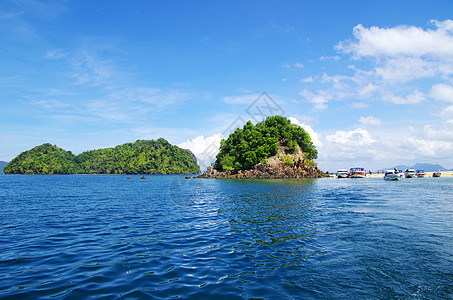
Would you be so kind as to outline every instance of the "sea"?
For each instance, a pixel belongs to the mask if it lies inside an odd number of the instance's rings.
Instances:
[[[140,176],[68,175],[39,176],[1,175],[0,183],[0,299],[323,299],[453,299],[453,177],[403,179],[391,182],[376,178],[356,179],[321,178],[317,179],[258,180],[187,179],[183,176]]]

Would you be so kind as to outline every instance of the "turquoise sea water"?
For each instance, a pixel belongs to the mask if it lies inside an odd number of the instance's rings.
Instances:
[[[329,179],[240,181],[234,180],[196,179],[187,180],[182,176],[147,176],[147,180],[140,180],[140,176],[63,176],[10,176],[0,176],[0,298],[35,299],[79,299],[95,297],[102,299],[133,298],[195,298],[230,299],[241,298],[298,299],[453,299],[453,178],[426,178],[404,179],[398,182],[387,182],[381,179]]]

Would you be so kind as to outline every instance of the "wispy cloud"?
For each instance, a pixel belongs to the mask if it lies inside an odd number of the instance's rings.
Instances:
[[[0,13],[0,20],[10,19],[15,18],[23,14],[25,12],[21,11],[16,11],[14,12],[6,12]]]
[[[255,101],[260,95],[258,94],[245,94],[247,95],[232,96],[224,97],[223,96],[222,101],[228,104],[247,104],[249,105]]]
[[[102,59],[96,56],[97,55],[86,50],[81,50],[76,53],[72,58],[72,69],[71,77],[75,79],[77,84],[86,84],[94,86],[99,85],[111,84],[119,79],[119,74],[115,65],[110,60],[106,59]]]
[[[360,123],[364,125],[381,126],[382,124],[382,120],[378,118],[372,116],[368,116],[366,117],[362,117],[357,121]]]
[[[71,52],[66,50],[60,49],[54,49],[46,52],[44,56],[45,59],[60,59],[65,57],[69,55],[70,53]]]

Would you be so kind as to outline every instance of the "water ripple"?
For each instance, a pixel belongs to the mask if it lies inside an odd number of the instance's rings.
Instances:
[[[448,179],[417,181],[404,181],[391,185],[382,180],[340,181],[330,179],[308,180],[186,180],[181,176],[149,176],[147,181],[134,176],[131,181],[122,176],[0,176],[0,203],[4,209],[0,212],[0,266],[2,277],[0,283],[0,297],[76,299],[94,297],[108,299],[133,298],[286,298],[449,298],[453,293],[453,257],[452,249],[453,232],[453,181]]]

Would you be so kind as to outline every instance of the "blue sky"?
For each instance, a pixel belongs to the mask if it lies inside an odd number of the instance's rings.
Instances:
[[[209,164],[221,139],[234,127],[254,117],[248,113],[259,105],[258,97],[265,91],[270,98],[260,99],[275,106],[283,114],[302,126],[312,135],[319,152],[318,166],[325,171],[358,166],[373,169],[420,162],[439,163],[448,168],[453,168],[453,20],[453,1],[257,1],[63,1],[5,0],[0,2],[0,105],[1,109],[0,160],[9,161],[21,152],[43,143],[48,142],[76,153],[144,139],[166,138],[169,142],[191,149],[203,163]]]

